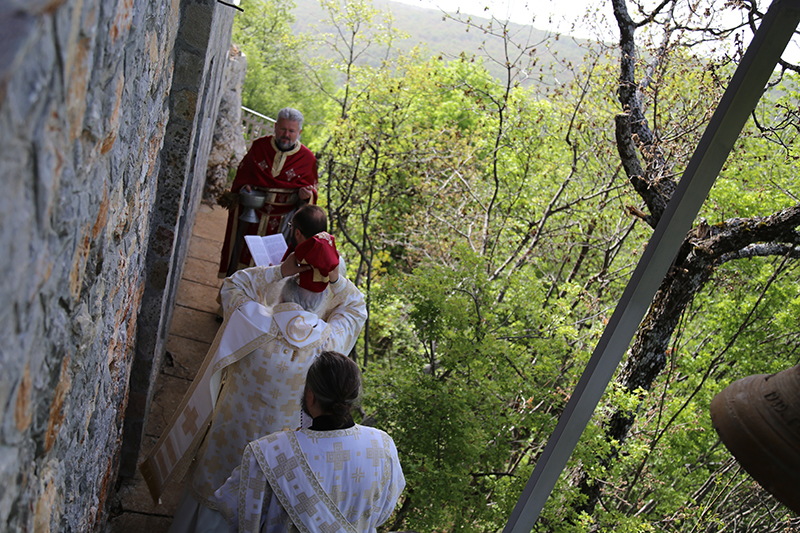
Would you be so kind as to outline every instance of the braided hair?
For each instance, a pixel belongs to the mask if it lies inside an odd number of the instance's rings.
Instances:
[[[306,387],[311,390],[323,413],[333,416],[337,425],[343,424],[349,419],[352,408],[360,403],[362,388],[360,367],[353,360],[337,352],[325,351],[316,358],[309,368],[306,378]]]

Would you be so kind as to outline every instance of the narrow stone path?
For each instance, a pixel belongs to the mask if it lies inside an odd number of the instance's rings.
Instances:
[[[215,319],[217,306],[216,297],[222,280],[217,278],[218,261],[225,230],[227,211],[220,207],[201,204],[198,211],[178,292],[168,340],[165,361],[157,381],[139,461],[143,459],[158,439],[190,385],[207,352],[219,326]],[[137,471],[137,477],[123,482],[116,496],[115,509],[106,529],[106,533],[125,533],[130,532],[167,533],[182,489],[181,483],[174,482],[166,488],[161,505],[154,505],[141,474]]]

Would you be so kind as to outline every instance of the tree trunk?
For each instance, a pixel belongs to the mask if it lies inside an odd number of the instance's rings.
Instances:
[[[682,314],[695,296],[712,277],[717,267],[729,261],[758,256],[775,256],[800,257],[800,204],[766,217],[736,218],[711,226],[701,222],[687,235],[673,265],[662,282],[636,336],[618,380],[627,393],[638,389],[649,390],[667,364],[667,351]],[[613,0],[614,13],[620,27],[621,71],[618,95],[624,111],[615,120],[618,153],[630,183],[644,201],[650,213],[638,215],[651,227],[655,227],[676,188],[674,180],[664,177],[660,148],[644,117],[644,107],[636,78],[636,49],[633,31],[648,20],[636,25],[628,14],[625,0]],[[605,439],[615,444],[607,455],[598,459],[603,466],[610,466],[616,459],[635,420],[636,411],[617,410],[604,424]],[[579,489],[587,498],[576,510],[592,513],[601,495],[602,483],[593,483],[585,469],[580,474]],[[644,167],[639,155],[649,162]],[[632,207],[631,212],[642,213]]]

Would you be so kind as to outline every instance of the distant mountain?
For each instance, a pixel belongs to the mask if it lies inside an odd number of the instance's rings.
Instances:
[[[455,58],[462,54],[484,58],[484,65],[493,76],[503,80],[505,73],[499,62],[503,57],[503,44],[501,39],[474,28],[467,30],[467,26],[454,20],[446,19],[441,11],[384,0],[373,0],[374,6],[381,11],[390,10],[395,18],[394,27],[408,34],[409,38],[396,44],[402,50],[408,50],[419,45],[433,57]],[[541,73],[543,85],[567,81],[572,75],[556,64],[557,62],[579,64],[592,42],[563,35],[559,36],[530,26],[510,23],[509,32],[514,42],[521,45],[531,44],[536,50],[534,55],[537,59],[535,71],[522,74],[520,78],[525,83],[537,83]],[[296,21],[293,27],[296,32],[307,32],[317,25],[317,31],[328,32],[332,29],[318,25],[323,13],[317,0],[297,0],[294,12]],[[487,28],[491,20],[471,16],[473,22]],[[379,60],[376,53],[372,62],[376,65]],[[461,16],[465,21],[467,16]]]

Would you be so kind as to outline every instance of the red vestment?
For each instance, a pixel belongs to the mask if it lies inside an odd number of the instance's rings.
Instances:
[[[299,199],[297,190],[310,185],[316,189],[318,179],[316,158],[310,150],[298,142],[292,150],[282,152],[275,146],[272,135],[255,140],[239,167],[230,191],[237,192],[245,185],[267,192],[267,199],[263,207],[255,212],[260,222],[250,223],[239,221],[240,205],[230,208],[220,261],[219,276],[226,277],[240,223],[245,225],[242,235],[269,235],[279,233],[284,226],[286,215],[308,201]],[[253,266],[251,256],[246,245],[241,243],[237,269]],[[315,189],[311,202],[316,204],[317,194]]]

